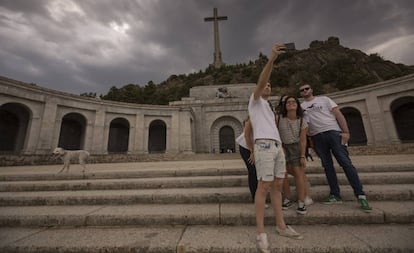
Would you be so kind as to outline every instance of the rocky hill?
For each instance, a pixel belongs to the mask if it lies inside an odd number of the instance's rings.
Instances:
[[[377,54],[368,55],[359,50],[347,48],[340,45],[339,38],[331,37],[324,41],[312,41],[308,49],[300,50],[291,50],[282,55],[276,60],[270,81],[273,86],[273,93],[278,94],[297,94],[297,83],[301,81],[310,82],[317,93],[326,93],[353,88],[414,73],[414,66],[408,66],[401,64],[396,64],[383,58]],[[245,83],[255,83],[264,65],[267,61],[267,57],[260,53],[258,59],[247,63],[232,65],[226,65],[218,69],[210,66],[203,71],[189,74],[172,75],[168,79],[157,85],[152,82],[143,87],[136,84],[130,84],[120,88],[112,87],[108,93],[100,98],[111,100],[136,103],[151,104],[167,104],[171,101],[175,101],[187,96],[191,87],[205,85]]]

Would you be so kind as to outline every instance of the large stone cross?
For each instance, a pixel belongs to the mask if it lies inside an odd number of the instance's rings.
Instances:
[[[219,38],[218,21],[223,20],[227,20],[227,16],[223,16],[219,17],[217,14],[217,8],[214,8],[214,16],[212,17],[207,17],[203,20],[206,22],[210,21],[214,21],[214,61],[213,66],[214,64],[215,68],[220,68],[222,65],[223,64],[221,56],[220,46],[219,42]]]

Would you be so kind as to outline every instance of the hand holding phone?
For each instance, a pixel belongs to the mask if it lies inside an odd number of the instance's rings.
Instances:
[[[288,51],[292,50],[296,50],[295,45],[296,44],[292,42],[290,43],[285,43],[283,44],[285,48],[282,50]]]

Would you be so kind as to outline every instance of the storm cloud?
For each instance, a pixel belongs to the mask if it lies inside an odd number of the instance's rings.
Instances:
[[[213,8],[217,7],[220,16],[228,16],[228,20],[219,22],[220,42],[223,61],[228,64],[244,63],[256,59],[260,52],[267,54],[275,42],[295,42],[297,49],[307,49],[312,40],[325,40],[331,36],[339,37],[342,46],[359,49],[368,54],[377,53],[385,59],[408,65],[414,65],[414,17],[414,1],[405,0],[350,1],[330,0],[297,0],[289,1],[267,0],[256,1],[244,0],[176,0],[172,1],[140,0],[102,0],[98,1],[80,0],[0,0],[0,75],[52,89],[77,94],[85,92],[107,93],[111,86],[121,87],[130,83],[144,85],[151,81],[158,83],[165,80],[172,74],[186,74],[205,69],[213,60],[213,22],[204,22],[204,18],[213,16]]]

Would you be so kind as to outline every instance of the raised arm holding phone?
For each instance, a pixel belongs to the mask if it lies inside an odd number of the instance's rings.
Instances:
[[[276,126],[275,115],[272,109],[269,107],[268,100],[271,94],[271,87],[269,80],[273,67],[273,63],[280,54],[284,53],[285,46],[282,44],[277,44],[273,46],[268,60],[260,75],[256,88],[250,98],[248,108],[250,120],[252,126],[254,139],[254,154],[258,183],[255,199],[255,204],[257,231],[257,235],[256,240],[258,249],[262,252],[269,252],[269,245],[264,228],[264,215],[266,196],[269,191],[276,222],[276,230],[279,235],[301,240],[303,237],[289,226],[286,225],[284,219],[282,211],[282,186],[286,171],[285,162],[285,158],[278,130]]]

